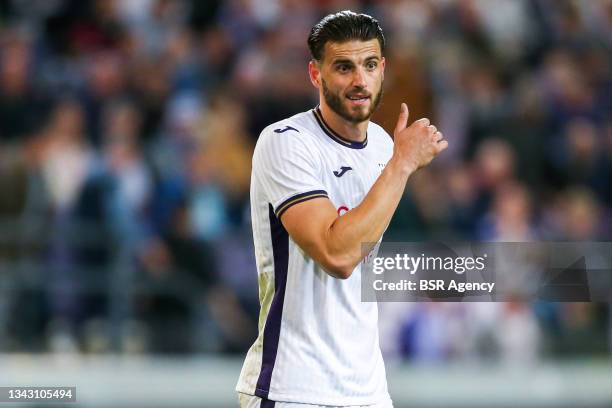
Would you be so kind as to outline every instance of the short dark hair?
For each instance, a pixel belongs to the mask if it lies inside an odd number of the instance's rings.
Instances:
[[[355,40],[366,41],[374,39],[378,40],[382,52],[385,46],[385,40],[382,29],[377,20],[366,14],[359,14],[346,10],[337,13],[328,15],[315,25],[312,28],[308,38],[308,47],[313,58],[318,61],[322,60],[324,47],[327,42],[335,42],[340,43]]]

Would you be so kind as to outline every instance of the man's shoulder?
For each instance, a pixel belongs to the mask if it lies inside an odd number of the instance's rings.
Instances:
[[[313,119],[308,116],[313,114],[311,111],[305,111],[273,123],[265,127],[260,134],[257,143],[258,146],[280,145],[304,145],[314,137],[312,123]]]
[[[264,128],[260,135],[269,134],[288,134],[312,133],[312,126],[311,124],[312,120],[309,116],[313,115],[311,111],[304,111],[306,112],[301,112],[292,116],[273,123]]]
[[[317,136],[310,122],[315,120],[308,115],[312,115],[312,111],[306,111],[273,123],[265,127],[261,132],[256,143],[255,150],[253,158],[254,162],[266,161],[279,156],[286,158],[290,158],[296,155],[306,154],[312,155],[315,150],[318,149],[320,144],[316,142]]]
[[[372,121],[370,121],[368,127],[368,132],[377,136],[385,136],[389,138],[390,138],[390,136],[388,132],[381,126],[377,123]]]
[[[371,140],[375,141],[376,145],[380,145],[392,148],[393,144],[393,140],[391,136],[383,127],[376,123],[370,120],[368,127],[368,136]]]

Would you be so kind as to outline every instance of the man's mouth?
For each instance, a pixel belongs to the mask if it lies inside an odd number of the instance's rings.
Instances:
[[[347,98],[353,102],[355,104],[363,104],[367,102],[369,100],[370,96],[368,95],[361,95],[357,94],[359,95],[347,95]]]

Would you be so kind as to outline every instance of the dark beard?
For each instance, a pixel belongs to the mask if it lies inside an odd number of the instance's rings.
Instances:
[[[337,94],[332,93],[327,86],[325,80],[322,80],[322,84],[324,97],[327,104],[334,112],[347,121],[354,123],[360,123],[370,119],[370,118],[378,107],[381,101],[383,93],[383,88],[382,83],[379,91],[372,101],[370,108],[366,113],[357,115],[350,112],[345,105],[342,98]]]

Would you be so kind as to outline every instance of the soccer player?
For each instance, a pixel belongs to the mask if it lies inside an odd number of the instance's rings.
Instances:
[[[442,135],[427,119],[420,119],[408,126],[408,107],[402,103],[393,139],[380,126],[368,121],[381,100],[385,63],[383,55],[385,40],[378,22],[370,16],[344,11],[326,17],[312,28],[308,41],[312,59],[308,67],[311,82],[319,90],[319,106],[273,124],[262,130],[254,152],[251,185],[252,219],[261,306],[258,337],[248,352],[236,389],[241,407],[270,407],[355,406],[392,407],[378,337],[376,303],[361,302],[361,282],[362,242],[370,250],[375,248],[391,219],[410,176],[448,146]]]

